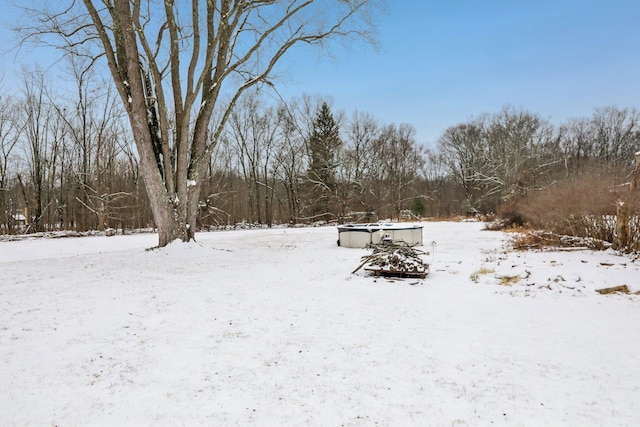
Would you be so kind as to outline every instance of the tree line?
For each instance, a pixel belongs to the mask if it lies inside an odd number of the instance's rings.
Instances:
[[[386,124],[367,113],[334,111],[328,99],[306,95],[286,101],[273,102],[267,91],[257,89],[244,93],[230,115],[208,164],[198,204],[197,223],[202,229],[250,224],[264,225],[359,221],[493,213],[553,191],[569,181],[584,182],[595,175],[611,196],[629,173],[633,155],[640,148],[640,113],[632,108],[608,107],[596,110],[591,117],[574,119],[557,126],[533,113],[507,106],[495,114],[486,114],[446,129],[434,146],[427,147],[417,141],[414,128],[406,124]],[[21,87],[13,94],[0,95],[0,233],[70,230],[136,229],[154,226],[152,213],[140,173],[140,162],[118,97],[83,67],[71,65],[72,89],[57,93],[42,71],[24,71]],[[596,200],[586,195],[603,212],[616,210],[612,197]],[[592,186],[582,191],[597,193]]]
[[[413,186],[423,164],[423,150],[415,138],[415,131],[407,125],[382,125],[370,115],[356,112],[348,119],[344,113],[332,113],[327,100],[305,95],[287,102],[269,102],[258,89],[243,96],[227,122],[208,165],[198,206],[198,226],[203,228],[249,224],[289,224],[368,219],[396,216],[407,204],[405,199],[419,195]],[[72,230],[136,229],[154,226],[146,190],[141,178],[139,158],[119,100],[104,82],[97,83],[85,67],[73,65],[71,89],[58,93],[41,71],[24,71],[21,89],[14,94],[0,96],[0,232],[5,233]]]
[[[605,175],[616,180],[622,180],[630,171],[634,161],[634,153],[640,149],[640,113],[634,108],[624,108],[608,107],[596,109],[591,117],[570,120],[557,126],[535,114],[505,106],[498,114],[485,115],[447,129],[438,141],[439,156],[443,163],[444,170],[463,192],[464,202],[468,211],[479,212],[495,212],[504,201],[516,199],[529,193],[549,190],[565,179],[582,179],[586,175]]]

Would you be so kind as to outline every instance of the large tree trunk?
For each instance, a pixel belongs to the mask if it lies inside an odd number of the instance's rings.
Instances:
[[[181,209],[182,204],[188,202],[174,198],[168,193],[161,175],[155,164],[156,160],[151,145],[147,141],[150,136],[147,124],[134,115],[130,114],[134,139],[140,156],[140,169],[149,199],[154,220],[158,233],[158,246],[163,247],[177,239],[188,240],[186,233],[186,220],[183,209]]]
[[[163,185],[160,176],[153,169],[142,167],[143,175],[143,179],[146,187],[155,224],[157,228],[158,236],[158,246],[163,247],[177,239],[188,240],[188,236],[186,236],[186,222],[180,208],[180,204],[169,197]]]
[[[195,234],[197,226],[197,219],[199,207],[199,197],[201,186],[200,184],[198,184],[189,187],[188,195],[189,194],[187,209],[187,221],[186,236],[187,240],[195,240]]]

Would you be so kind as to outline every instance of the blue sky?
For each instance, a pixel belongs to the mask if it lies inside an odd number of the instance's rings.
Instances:
[[[506,105],[521,108],[557,123],[576,117],[589,117],[596,108],[610,106],[640,108],[640,0],[387,0],[388,10],[380,22],[380,48],[378,52],[363,43],[336,49],[332,59],[317,51],[297,50],[281,68],[286,74],[279,82],[280,93],[286,100],[304,93],[332,98],[334,110],[344,110],[348,115],[356,110],[369,113],[385,124],[408,123],[416,127],[418,142],[432,144],[449,127],[485,113],[495,113]],[[38,61],[45,68],[56,55],[43,55],[37,50],[29,54],[28,49],[21,61],[32,65]],[[10,54],[2,57],[6,83],[13,78],[11,64],[17,58]],[[1,10],[5,11],[4,26],[15,10],[7,5],[9,0],[0,0]],[[5,42],[11,38],[6,28],[1,28],[0,39]]]
[[[303,92],[331,97],[334,109],[368,112],[384,123],[409,123],[416,128],[419,142],[433,144],[446,128],[485,113],[493,113],[508,105],[535,113],[558,124],[572,117],[588,117],[598,108],[613,105],[620,107],[640,107],[640,0],[388,0],[388,14],[382,18],[380,29],[381,53],[376,53],[372,48],[362,45],[339,51],[333,59],[324,58],[316,52],[297,53],[287,70],[291,79],[281,91],[286,98]]]

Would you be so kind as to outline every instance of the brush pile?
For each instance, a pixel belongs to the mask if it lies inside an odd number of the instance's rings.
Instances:
[[[378,245],[370,245],[374,253],[362,257],[362,264],[353,272],[355,273],[363,267],[376,276],[422,278],[428,274],[429,265],[422,260],[421,255],[429,255],[426,253],[418,250],[402,242],[398,243],[385,242]]]

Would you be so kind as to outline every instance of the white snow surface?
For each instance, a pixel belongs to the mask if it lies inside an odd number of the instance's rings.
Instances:
[[[156,234],[0,242],[0,424],[4,426],[248,426],[486,426],[634,426],[640,421],[640,295],[599,295],[595,289],[627,284],[633,292],[640,290],[639,262],[611,251],[511,252],[506,233],[484,230],[481,222],[424,222],[424,248],[432,270],[425,280],[373,279],[363,271],[351,274],[369,250],[338,247],[336,227],[230,231],[197,234],[198,243],[174,243],[160,250],[144,251],[158,242]]]

